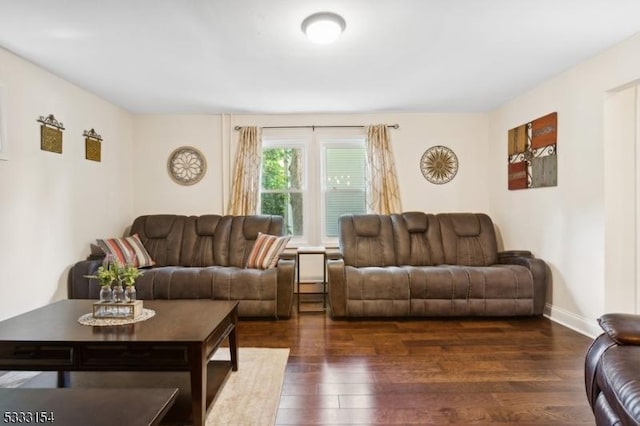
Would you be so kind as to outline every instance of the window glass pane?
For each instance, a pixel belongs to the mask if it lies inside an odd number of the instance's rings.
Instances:
[[[303,195],[301,191],[303,187],[303,151],[301,147],[265,147],[262,151],[262,165],[260,213],[278,215],[284,218],[284,230],[287,235],[303,236]]]
[[[261,184],[263,189],[272,190],[302,189],[302,178],[303,174],[302,165],[302,150],[299,148],[265,148],[262,152],[262,169]]]
[[[351,188],[364,189],[365,179],[365,153],[363,148],[326,148],[326,187],[329,189],[346,189]]]
[[[344,214],[358,214],[366,212],[365,199],[365,191],[328,191],[326,194],[326,205],[325,228],[327,237],[338,237],[338,218]]]
[[[303,194],[298,192],[277,192],[273,193],[261,193],[261,213],[264,214],[278,215],[284,217],[284,226],[285,234],[299,236],[303,234]]]
[[[364,148],[356,147],[327,147],[325,153],[325,186],[326,190],[325,197],[325,237],[338,237],[338,219],[341,215],[355,213],[366,213],[365,186],[365,153]]]

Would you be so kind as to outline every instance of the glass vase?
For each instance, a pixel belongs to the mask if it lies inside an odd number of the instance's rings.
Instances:
[[[136,289],[134,285],[129,285],[125,287],[124,298],[125,302],[134,302],[136,299]]]
[[[102,303],[107,302],[111,302],[112,300],[112,292],[111,285],[103,285],[100,290],[99,297],[99,301]]]
[[[118,283],[113,287],[112,294],[112,301],[116,303],[123,302],[124,300],[124,290],[122,285]]]

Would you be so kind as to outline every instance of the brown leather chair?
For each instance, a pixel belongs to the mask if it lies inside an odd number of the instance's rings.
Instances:
[[[602,316],[598,321],[604,332],[594,340],[587,352],[585,362],[585,383],[587,396],[593,411],[597,425],[640,425],[640,315],[610,313]]]

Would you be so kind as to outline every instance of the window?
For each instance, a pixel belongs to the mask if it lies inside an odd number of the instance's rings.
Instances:
[[[324,245],[333,246],[337,245],[338,229],[338,219],[341,215],[351,213],[362,213],[366,212],[365,187],[365,152],[363,135],[345,137],[333,135],[322,135],[314,132],[288,139],[263,136],[260,206],[260,213],[280,215],[284,217],[286,232],[292,236],[292,245]]]
[[[364,147],[353,143],[346,143],[341,146],[337,144],[325,145],[323,166],[324,218],[323,239],[338,238],[338,220],[341,215],[352,213],[362,213],[366,212],[365,187],[365,156]]]
[[[293,236],[302,236],[304,232],[304,211],[303,206],[304,198],[304,150],[299,146],[263,146],[262,157],[260,209],[262,214],[280,215],[284,218],[286,233]]]

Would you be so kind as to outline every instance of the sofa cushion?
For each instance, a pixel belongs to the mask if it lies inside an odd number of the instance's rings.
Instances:
[[[407,212],[397,215],[403,218],[406,224],[407,231],[410,233],[422,233],[426,232],[429,228],[429,215],[421,212]]]
[[[238,311],[240,316],[264,316],[277,317],[277,267],[265,270],[230,267],[218,269],[213,277],[213,299],[218,300],[240,300]]]
[[[133,234],[132,236],[123,238],[118,238],[96,239],[97,245],[103,250],[105,254],[117,260],[121,265],[130,264],[136,267],[149,267],[155,265],[155,263],[145,248],[137,234]]]
[[[151,300],[156,299],[203,299],[226,300],[239,300],[239,316],[277,316],[277,268],[264,270],[214,266],[208,267],[184,267],[169,266],[152,268],[136,281],[137,295],[139,299]]]
[[[149,299],[212,299],[212,271],[207,268],[203,268],[172,266],[152,268],[136,280],[136,284],[137,298],[144,300]]]
[[[348,316],[378,316],[382,317],[393,316],[404,316],[409,315],[409,300],[410,292],[407,272],[401,268],[395,267],[368,267],[358,268],[347,266],[345,269],[347,286],[346,291]]]
[[[343,253],[345,264],[358,267],[378,266],[382,267],[396,265],[394,241],[391,218],[383,215],[355,215],[344,215],[339,218],[339,232],[340,246]]]
[[[497,263],[497,242],[493,222],[486,214],[459,213],[437,214],[441,229],[444,257],[444,263],[454,265],[477,266],[489,266]]]
[[[444,257],[441,240],[441,232],[439,223],[435,215],[418,212],[407,212],[399,214],[392,214],[391,218],[393,226],[393,230],[397,265],[410,265],[421,266],[436,265],[444,263]]]
[[[215,233],[222,218],[221,216],[217,215],[203,215],[196,218],[195,222],[197,235],[202,236],[213,236]]]
[[[158,266],[181,266],[180,259],[183,243],[185,224],[188,218],[187,216],[171,215],[145,215],[135,219],[130,230],[130,234],[138,234],[146,249]]]
[[[411,296],[411,314],[417,316],[461,316],[472,315],[476,316],[491,315],[531,315],[533,311],[533,277],[527,268],[516,265],[498,265],[487,267],[471,267],[451,265],[434,267],[419,267],[409,266],[403,267],[408,273]]]
[[[258,233],[257,238],[249,255],[247,260],[246,267],[248,268],[267,269],[275,267],[277,263],[279,255],[284,251],[291,237],[289,236],[282,236],[280,237],[259,232]]]
[[[381,224],[381,218],[376,215],[358,215],[356,220],[353,221],[353,225],[354,229],[356,235],[360,237],[376,237],[380,234]]]
[[[190,217],[186,219],[185,223],[179,262],[181,266],[207,267],[210,266],[226,266],[228,263],[228,251],[227,247],[229,239],[229,232],[231,220],[219,215],[203,215]],[[216,249],[216,238],[218,241],[218,246]]]
[[[213,275],[213,295],[214,299],[231,300],[275,300],[277,289],[277,272],[275,268],[267,270],[249,269],[230,267],[216,269]]]

